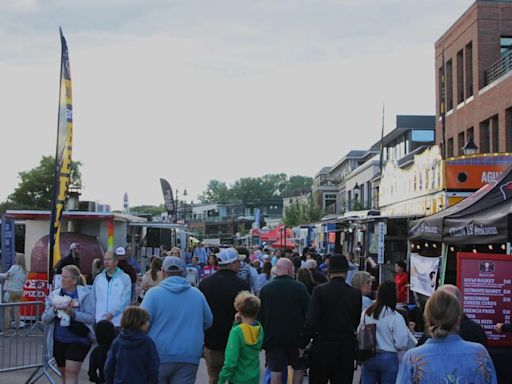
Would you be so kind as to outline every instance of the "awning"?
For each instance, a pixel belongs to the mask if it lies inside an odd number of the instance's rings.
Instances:
[[[443,242],[453,244],[485,244],[507,242],[509,237],[509,218],[512,211],[512,167],[502,173],[498,179],[484,186],[457,204],[433,215],[409,223],[409,240],[421,240]]]

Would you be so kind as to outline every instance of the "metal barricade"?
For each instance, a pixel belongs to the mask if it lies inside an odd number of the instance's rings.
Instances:
[[[3,334],[0,337],[0,382],[2,373],[28,369],[35,369],[26,382],[27,383],[34,383],[44,375],[49,383],[55,383],[49,373],[52,370],[59,374],[57,370],[50,364],[51,356],[51,352],[47,351],[45,339],[47,328],[41,321],[41,316],[44,310],[44,302],[40,301],[20,301],[22,302],[0,303],[0,310]]]

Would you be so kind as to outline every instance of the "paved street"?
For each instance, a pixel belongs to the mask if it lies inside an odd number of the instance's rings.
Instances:
[[[21,365],[24,361],[26,365],[29,361],[35,362],[35,351],[41,351],[40,346],[37,342],[41,340],[40,336],[32,337],[0,337],[0,342],[1,362],[0,369],[5,368],[10,365],[16,364]],[[34,370],[32,369],[4,373],[0,373],[0,383],[19,384],[24,384]],[[206,370],[205,360],[201,359],[196,384],[204,384],[208,383],[208,376]],[[87,369],[89,365],[88,359],[83,363],[80,375],[80,384],[90,383],[87,374]],[[261,355],[261,365],[262,369],[261,376],[263,379],[264,357],[264,352]],[[354,379],[354,383],[359,383],[359,375],[357,371]],[[47,382],[46,378],[41,378],[36,382],[42,384]],[[52,375],[56,383],[60,382],[56,375]],[[310,382],[305,378],[304,383]],[[25,359],[20,359],[25,354]]]

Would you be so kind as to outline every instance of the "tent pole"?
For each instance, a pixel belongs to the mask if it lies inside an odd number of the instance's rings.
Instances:
[[[445,282],[445,278],[447,261],[447,257],[448,249],[447,245],[443,242],[442,244],[441,251],[441,258],[442,256],[441,263],[441,267],[440,282],[440,286],[443,286]]]

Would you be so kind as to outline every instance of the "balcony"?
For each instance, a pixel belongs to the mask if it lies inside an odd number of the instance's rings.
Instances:
[[[512,50],[506,54],[484,71],[484,86],[486,86],[493,82],[507,73],[512,69]]]

